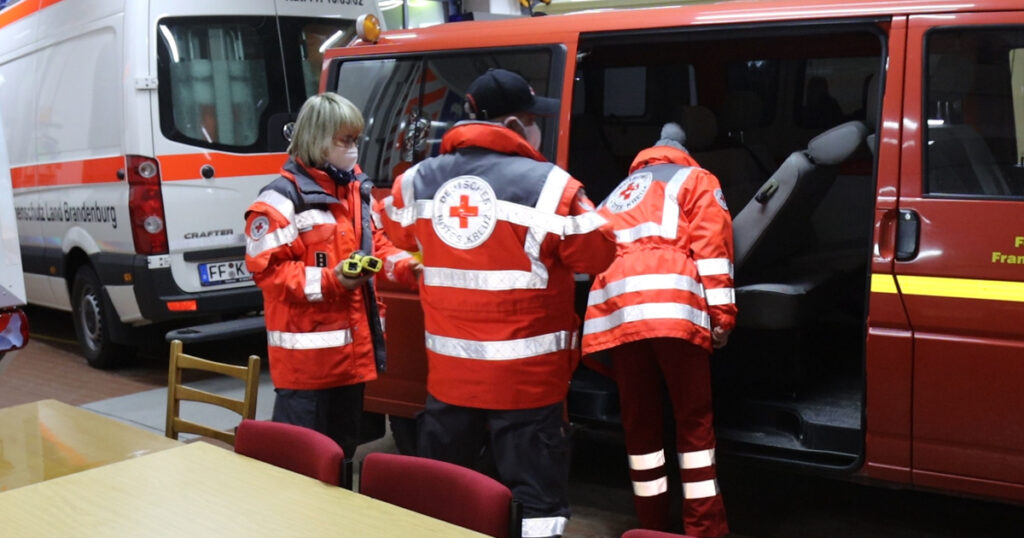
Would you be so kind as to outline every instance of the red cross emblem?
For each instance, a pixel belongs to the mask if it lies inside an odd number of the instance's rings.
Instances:
[[[629,199],[633,193],[638,187],[636,183],[630,183],[620,194],[623,199]]]
[[[262,221],[257,221],[253,223],[252,230],[253,235],[262,235],[265,231],[265,223]]]
[[[469,205],[469,195],[460,195],[460,205],[449,207],[449,216],[454,217],[459,219],[459,228],[468,228],[468,217],[478,216],[478,207]]]

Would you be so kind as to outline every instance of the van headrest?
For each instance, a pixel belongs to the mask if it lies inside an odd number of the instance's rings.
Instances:
[[[861,121],[850,121],[834,127],[813,138],[808,144],[806,155],[811,161],[818,165],[835,165],[844,161],[854,152],[864,139],[868,132],[867,128]]]
[[[880,101],[879,88],[880,84],[879,77],[877,73],[869,76],[869,80],[866,86],[865,93],[865,120],[869,127],[872,131],[878,123],[880,116]]]
[[[686,134],[686,145],[690,151],[703,151],[713,144],[717,136],[717,121],[713,113],[709,108],[699,105],[680,107],[680,123]]]
[[[728,93],[725,97],[719,114],[720,128],[723,132],[732,133],[749,130],[759,125],[762,113],[762,101],[759,95],[752,91],[736,91]]]

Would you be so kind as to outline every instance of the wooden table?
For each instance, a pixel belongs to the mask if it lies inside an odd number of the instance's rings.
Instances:
[[[0,492],[181,445],[181,443],[156,434],[83,409],[53,400],[44,400],[38,402],[0,409]]]
[[[78,537],[144,537],[169,536],[182,537],[231,536],[400,538],[482,536],[478,533],[252,459],[204,442],[194,443],[0,493],[0,529],[4,535],[23,537],[73,536]]]

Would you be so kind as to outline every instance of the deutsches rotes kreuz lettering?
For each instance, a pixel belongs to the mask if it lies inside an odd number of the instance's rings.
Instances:
[[[496,196],[490,185],[481,178],[474,176],[459,176],[444,183],[435,194],[432,221],[433,228],[440,239],[450,246],[460,249],[471,249],[483,243],[493,232],[496,222]]]
[[[638,172],[629,177],[628,180],[619,185],[608,198],[605,203],[608,210],[614,213],[618,213],[629,210],[637,205],[644,197],[652,182],[653,177],[650,172]]]

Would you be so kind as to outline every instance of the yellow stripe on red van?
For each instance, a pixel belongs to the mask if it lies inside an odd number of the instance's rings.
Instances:
[[[879,293],[897,293],[896,281],[898,281],[898,290],[907,295],[911,295],[1018,302],[1024,302],[1024,282],[957,278],[900,275],[895,277],[887,274],[872,274],[871,291]]]

